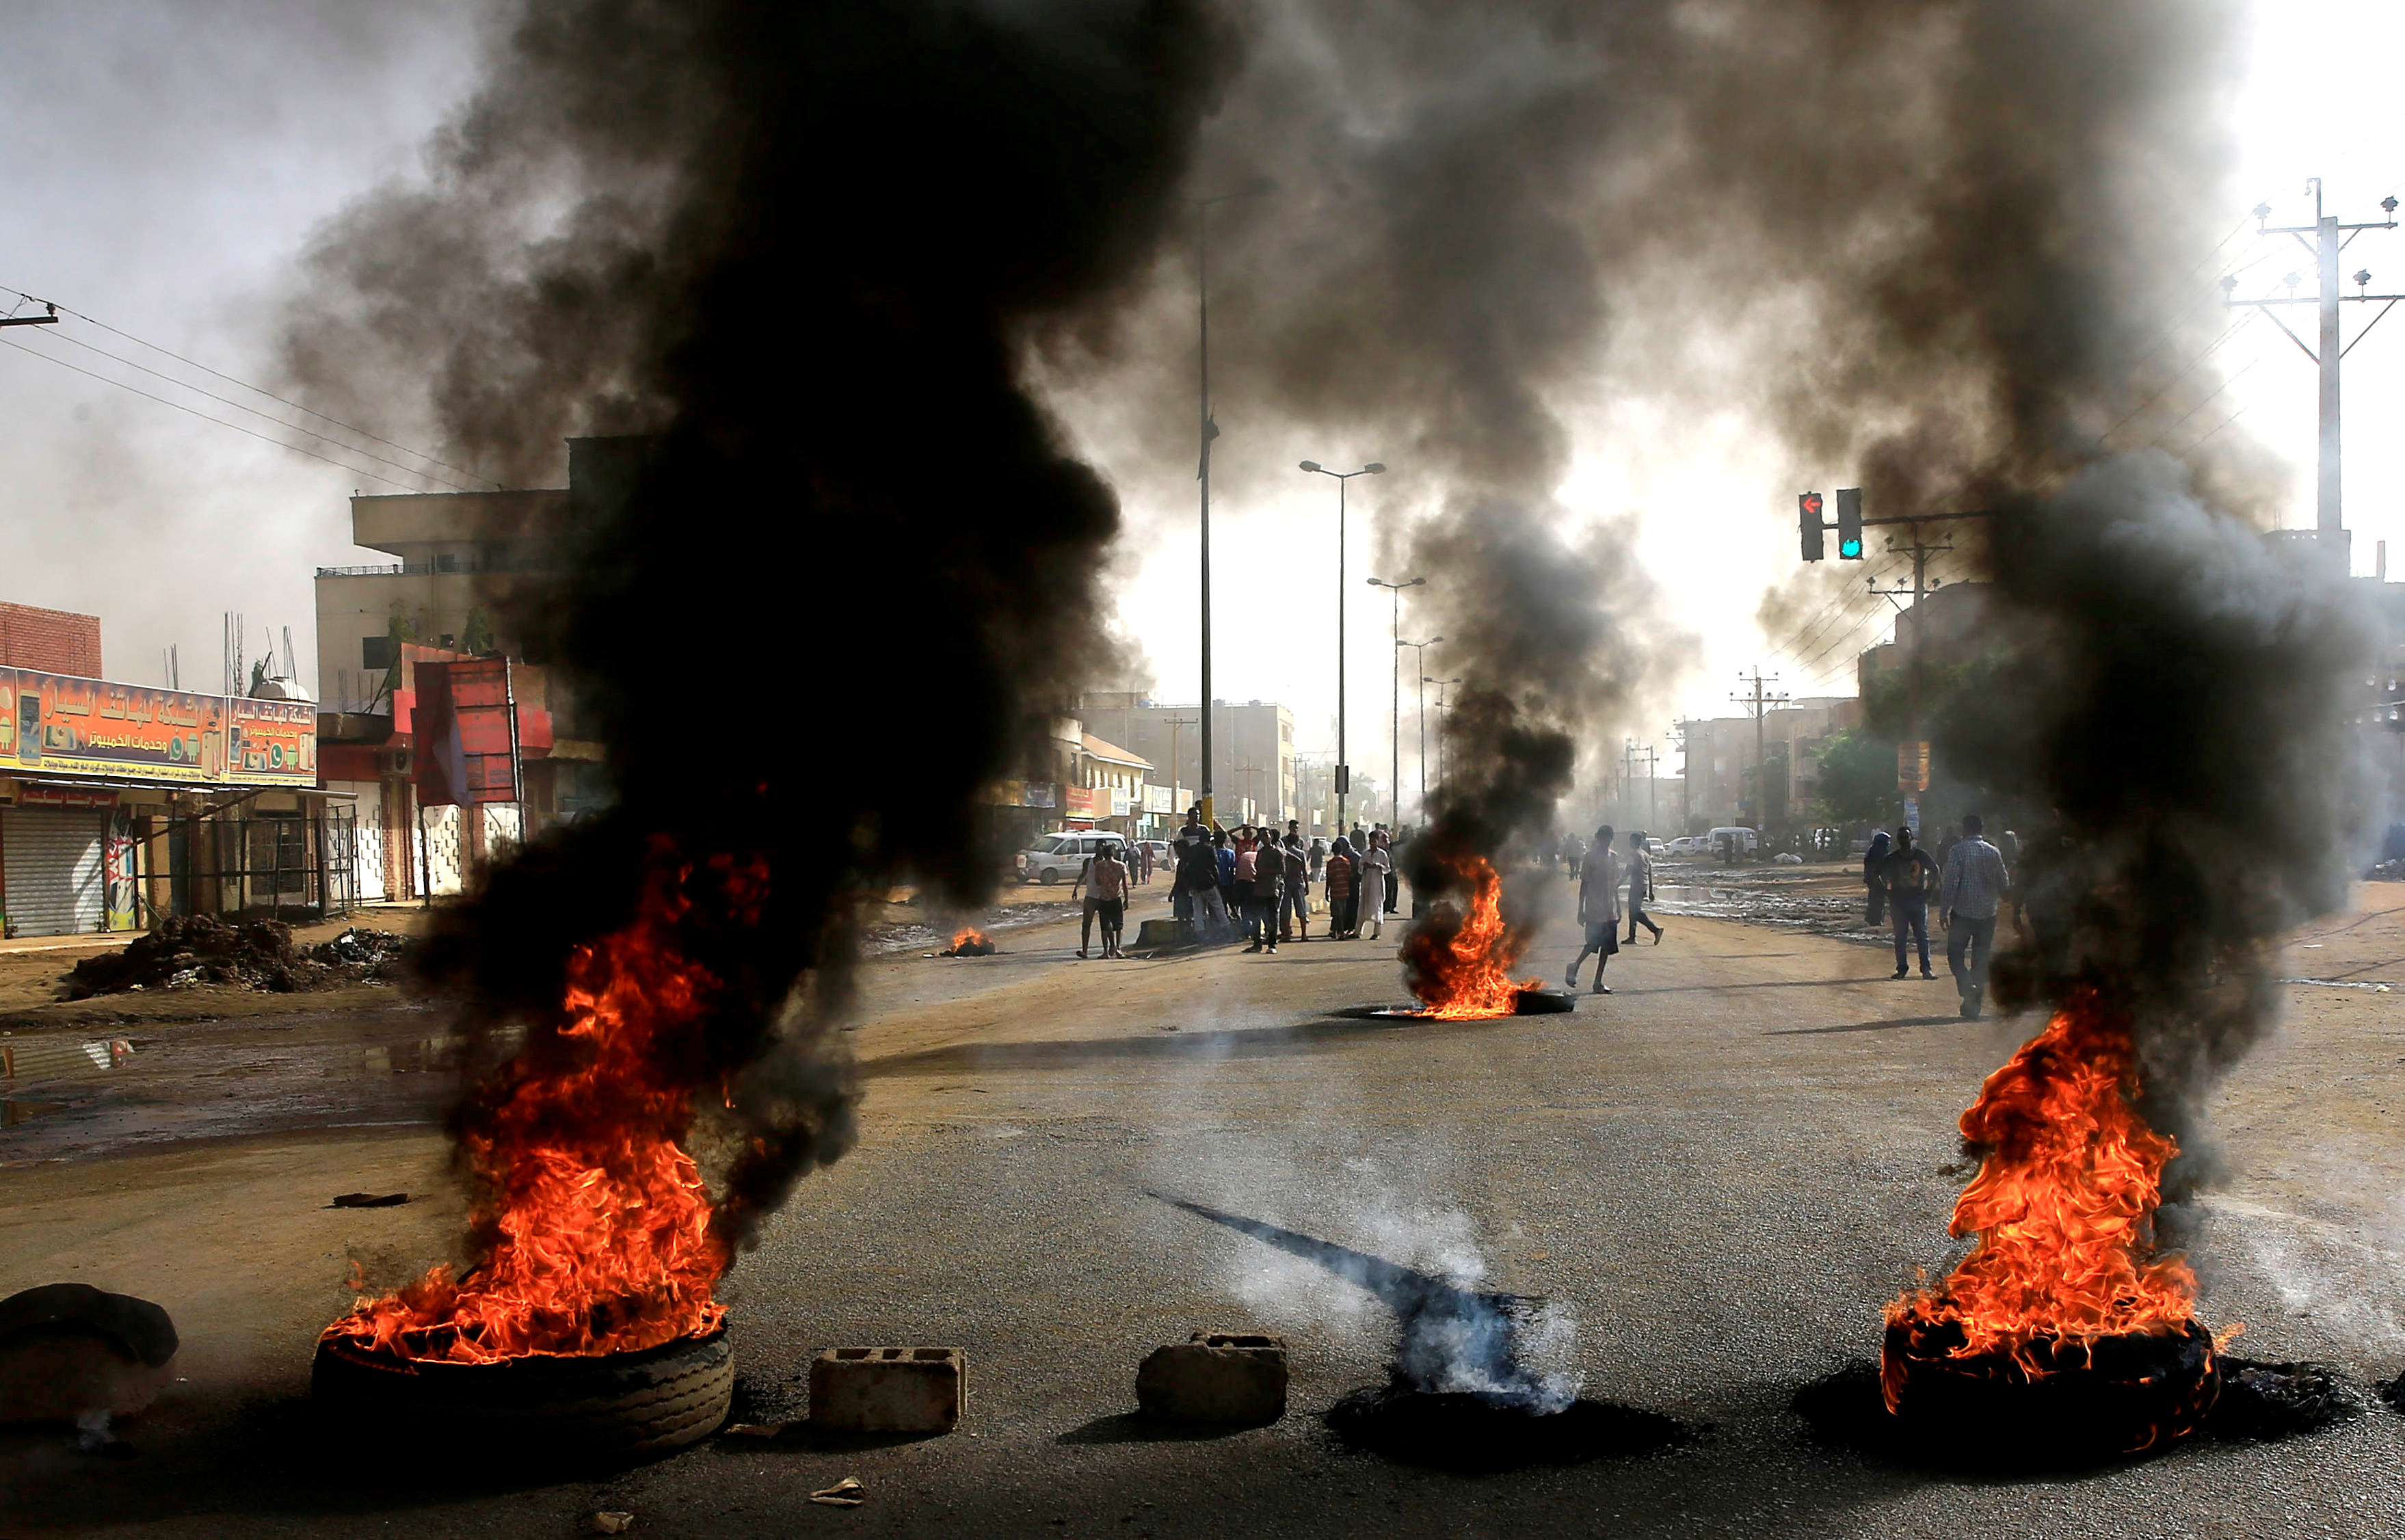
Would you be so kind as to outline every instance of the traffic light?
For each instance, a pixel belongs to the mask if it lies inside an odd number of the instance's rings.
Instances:
[[[1803,561],[1812,562],[1823,559],[1824,548],[1823,500],[1816,490],[1799,495],[1799,529]]]
[[[1838,554],[1841,559],[1863,559],[1864,555],[1863,529],[1862,498],[1861,488],[1841,488],[1836,492],[1837,516]]]

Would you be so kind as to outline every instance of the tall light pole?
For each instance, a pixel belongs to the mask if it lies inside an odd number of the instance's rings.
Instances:
[[[1447,714],[1446,688],[1461,682],[1460,675],[1444,680],[1423,675],[1422,685],[1434,684],[1439,687],[1440,734],[1440,781],[1442,784],[1449,759],[1449,751],[1446,744],[1445,728]]]
[[[1305,460],[1299,463],[1304,472],[1329,475],[1340,482],[1339,560],[1337,762],[1334,772],[1338,833],[1343,832],[1345,801],[1349,789],[1350,768],[1345,756],[1346,700],[1345,670],[1345,527],[1347,482],[1357,475],[1384,473],[1385,465],[1371,461],[1357,471],[1342,473],[1327,470],[1316,461]]]
[[[1415,672],[1420,682],[1416,689],[1417,699],[1415,712],[1418,732],[1419,794],[1415,812],[1424,823],[1426,815],[1425,803],[1427,785],[1425,703],[1425,685],[1428,678],[1421,671],[1425,666],[1425,649],[1445,640],[1441,634],[1421,642],[1399,640],[1397,644],[1398,654],[1402,646],[1415,649]]]
[[[1390,814],[1396,830],[1399,831],[1399,655],[1401,642],[1399,635],[1399,595],[1403,589],[1424,585],[1425,578],[1415,577],[1396,584],[1373,576],[1367,580],[1371,586],[1390,590],[1392,600],[1391,632],[1395,646],[1390,657],[1390,725],[1391,734],[1390,787]]]
[[[1259,177],[1238,191],[1185,200],[1196,208],[1198,248],[1199,460],[1201,570],[1200,609],[1202,712],[1199,798],[1205,828],[1214,822],[1211,720],[1212,674],[1210,526],[1210,445],[1218,433],[1213,417],[1208,382],[1207,271],[1207,221],[1210,209],[1218,204],[1275,190],[1276,183],[1269,177]]]

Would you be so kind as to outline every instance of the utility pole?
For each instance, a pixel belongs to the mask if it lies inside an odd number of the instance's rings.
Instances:
[[[1913,564],[1910,588],[1899,584],[1882,590],[1874,577],[1865,579],[1868,591],[1888,599],[1898,612],[1897,641],[1906,644],[1907,714],[1906,744],[1909,744],[1909,762],[1916,767],[1911,786],[1906,785],[1906,751],[1899,745],[1898,793],[1916,798],[1927,786],[1920,784],[1919,766],[1925,762],[1920,746],[1927,742],[1924,718],[1924,670],[1926,644],[1916,612],[1923,598],[1943,581],[1928,577],[1929,558],[1952,551],[1952,544],[1935,544],[1920,535],[1920,524],[1990,516],[1983,512],[1864,520],[1865,526],[1903,525],[1908,530],[1907,544],[1899,545],[1894,536],[1887,536],[1886,548],[1890,553],[1909,554]],[[1908,594],[1910,605],[1900,602]]]
[[[2348,539],[2342,517],[2340,362],[2355,343],[2342,343],[2340,302],[2382,303],[2384,306],[2357,334],[2356,343],[2405,295],[2369,295],[2370,272],[2362,269],[2352,276],[2359,292],[2352,297],[2341,293],[2340,252],[2364,230],[2395,230],[2398,199],[2390,195],[2381,202],[2384,221],[2347,224],[2323,212],[2324,189],[2321,177],[2307,180],[2314,202],[2314,220],[2311,226],[2269,227],[2270,204],[2256,206],[2259,235],[2288,234],[2315,258],[2318,291],[2310,299],[2295,295],[2300,275],[2285,275],[2288,298],[2236,299],[2237,276],[2227,275],[2220,280],[2229,306],[2255,306],[2270,318],[2317,365],[2319,376],[2316,542],[2348,570]],[[2276,314],[2276,305],[2314,304],[2319,312],[2318,348],[2311,347]]]
[[[1415,712],[1418,732],[1419,795],[1415,811],[1416,815],[1424,824],[1427,777],[1425,704],[1425,685],[1428,678],[1424,673],[1426,649],[1445,640],[1441,633],[1422,643],[1401,638],[1397,643],[1399,662],[1399,648],[1408,647],[1415,650],[1415,674],[1419,679]],[[1397,791],[1399,827],[1399,783]]]
[[[1302,460],[1299,467],[1306,473],[1326,474],[1337,480],[1340,491],[1338,549],[1339,602],[1337,608],[1337,741],[1334,783],[1339,829],[1343,828],[1345,802],[1350,790],[1350,767],[1346,756],[1347,699],[1345,653],[1346,640],[1346,516],[1348,481],[1357,475],[1385,473],[1385,465],[1372,460],[1355,472],[1331,472],[1315,460]]]
[[[1647,764],[1648,807],[1647,833],[1659,835],[1653,826],[1658,820],[1657,784],[1657,750],[1650,743],[1640,751]]]
[[[46,313],[39,316],[0,318],[0,328],[22,326],[58,324],[61,318],[58,315],[55,304],[45,302]]]
[[[1210,525],[1210,462],[1212,443],[1218,435],[1213,413],[1208,384],[1208,292],[1207,233],[1209,211],[1217,204],[1273,191],[1275,182],[1264,177],[1235,192],[1186,199],[1195,206],[1197,220],[1199,424],[1198,428],[1200,509],[1201,697],[1203,718],[1201,728],[1200,800],[1205,827],[1214,822],[1212,730],[1209,715],[1213,697],[1212,673]]]
[[[1422,675],[1422,685],[1435,684],[1439,690],[1440,740],[1439,782],[1443,784],[1449,764],[1449,750],[1446,735],[1446,727],[1448,720],[1448,705],[1445,695],[1446,688],[1461,683],[1461,676],[1443,679]]]
[[[1765,685],[1778,679],[1778,674],[1763,675],[1758,666],[1751,676],[1740,673],[1740,683],[1751,683],[1751,695],[1732,694],[1731,699],[1749,708],[1756,722],[1756,778],[1755,816],[1758,830],[1766,835],[1767,790],[1765,721],[1767,712],[1783,705],[1789,698],[1786,692],[1766,693]]]
[[[1399,811],[1399,653],[1402,643],[1399,634],[1399,596],[1403,589],[1424,585],[1424,577],[1415,577],[1395,584],[1373,576],[1367,580],[1370,586],[1388,589],[1392,598],[1390,628],[1394,647],[1390,655],[1390,749],[1389,815],[1392,830],[1399,833],[1400,827]]]

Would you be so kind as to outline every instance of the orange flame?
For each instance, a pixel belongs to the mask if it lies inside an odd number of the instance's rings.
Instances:
[[[466,1162],[483,1181],[472,1231],[489,1245],[484,1259],[457,1279],[440,1264],[416,1282],[382,1298],[365,1299],[323,1334],[393,1356],[479,1363],[531,1354],[596,1355],[640,1349],[716,1328],[725,1313],[710,1295],[728,1256],[710,1226],[712,1201],[682,1140],[690,1125],[702,1035],[720,981],[679,951],[674,926],[690,907],[673,865],[650,883],[637,919],[571,954],[557,1040],[530,1042],[461,1144]],[[755,919],[767,869],[718,858],[741,919]]]
[[[2129,1025],[2089,991],[2075,997],[1988,1081],[1959,1123],[1966,1141],[1987,1150],[1978,1174],[1958,1198],[1948,1234],[1977,1236],[1975,1248],[1939,1286],[1908,1293],[1887,1307],[1887,1321],[1923,1347],[1932,1328],[1959,1327],[1962,1341],[1944,1355],[1958,1359],[2003,1355],[2033,1379],[2068,1356],[2083,1359],[2100,1337],[2184,1332],[2193,1320],[2194,1276],[2180,1255],[2153,1255],[2150,1231],[2164,1166],[2177,1152],[2176,1141],[2149,1128],[2132,1102],[2137,1079]],[[1909,1365],[1892,1351],[1882,1365],[1882,1387],[1891,1412],[1897,1406]]]
[[[1510,974],[1527,940],[1506,923],[1499,910],[1500,878],[1486,857],[1470,855],[1450,858],[1451,869],[1470,888],[1470,907],[1454,928],[1415,924],[1403,947],[1411,986],[1423,1004],[1421,1014],[1446,1020],[1485,1019],[1514,1014],[1520,991],[1540,988],[1541,980],[1514,981]]]
[[[953,933],[950,943],[952,952],[957,953],[966,948],[991,948],[992,944],[990,937],[976,928],[964,926]]]

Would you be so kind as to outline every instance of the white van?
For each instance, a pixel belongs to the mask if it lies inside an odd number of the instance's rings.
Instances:
[[[1071,830],[1038,837],[1018,858],[1021,882],[1053,884],[1064,880],[1075,880],[1083,869],[1084,863],[1106,844],[1119,847],[1124,857],[1130,842],[1125,836],[1106,831],[1084,831]]]
[[[1758,844],[1757,830],[1742,827],[1722,827],[1710,829],[1703,843],[1705,852],[1714,856],[1724,858],[1731,856],[1747,857],[1755,854]]]

